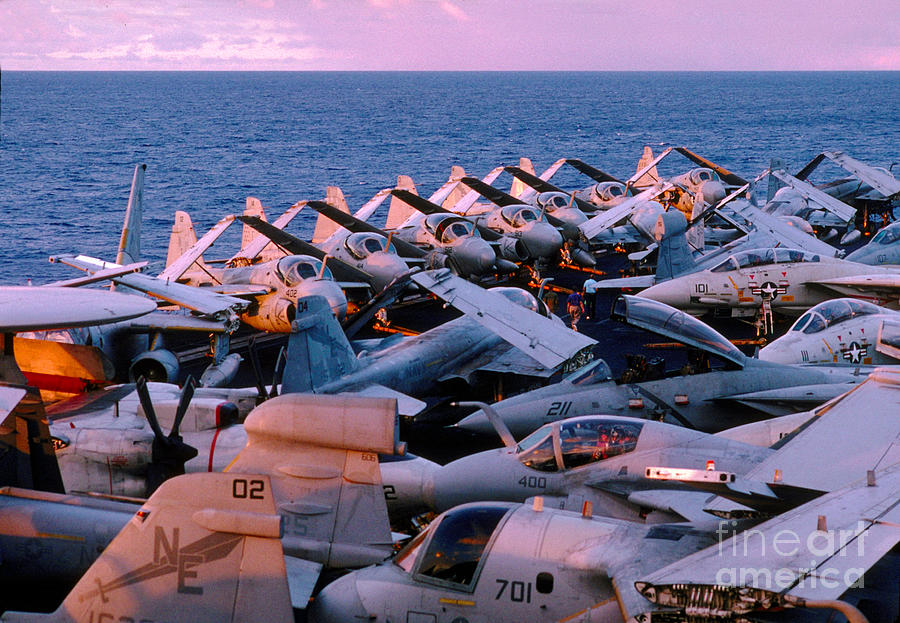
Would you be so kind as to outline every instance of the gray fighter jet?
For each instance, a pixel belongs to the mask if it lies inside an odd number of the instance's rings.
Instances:
[[[722,335],[692,316],[659,302],[633,296],[621,296],[614,305],[613,318],[676,340],[698,351],[691,364],[679,371],[655,371],[644,368],[627,370],[621,379],[613,380],[605,363],[598,361],[572,374],[559,383],[521,394],[495,403],[494,408],[515,436],[521,437],[550,422],[574,416],[595,414],[628,415],[652,419],[666,418],[703,431],[719,431],[768,416],[781,415],[814,406],[846,391],[848,385],[863,381],[869,370],[864,367],[828,366],[787,366],[747,357]],[[462,419],[456,426],[469,430],[491,434],[493,430],[484,412],[478,411]],[[722,367],[711,367],[709,357],[723,363]]]

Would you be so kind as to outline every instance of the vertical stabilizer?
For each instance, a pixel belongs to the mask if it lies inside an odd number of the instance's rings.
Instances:
[[[250,216],[257,217],[266,222],[267,221],[263,207],[259,198],[247,196],[246,203],[244,212],[244,216]],[[245,248],[260,234],[254,229],[245,223],[242,230],[241,249]]]
[[[166,267],[168,267],[185,253],[198,241],[189,214],[183,211],[176,211],[170,238],[166,262]]]
[[[340,225],[333,220],[326,217],[320,213],[317,219],[312,241],[313,244],[317,244],[326,240],[340,228]],[[325,202],[334,207],[347,214],[350,213],[349,207],[342,191],[338,186],[327,186]]]
[[[394,229],[406,221],[412,215],[416,213],[415,209],[397,197],[392,195],[385,227],[387,230]],[[406,175],[399,175],[395,189],[407,190],[414,194],[418,194],[412,179]]]
[[[389,522],[379,466],[374,455],[401,452],[396,399],[347,394],[325,395],[291,393],[272,398],[253,410],[244,423],[249,442],[230,466],[232,471],[270,474],[279,512],[285,518],[283,544],[286,553],[331,567],[355,567],[381,561],[390,554],[392,546]],[[285,465],[315,465],[318,475],[311,477],[285,469]]]
[[[687,231],[687,240],[690,246],[698,251],[703,252],[705,245],[705,224],[703,220],[699,220],[701,216],[708,207],[703,198],[701,193],[697,193],[693,198],[691,221],[694,225],[690,226]]]
[[[773,175],[769,175],[766,200],[767,203],[773,200],[775,193],[781,188],[786,185]],[[779,158],[771,158],[769,168],[772,171],[784,170],[786,166],[783,160]]]
[[[140,247],[144,177],[147,165],[142,163],[137,165],[135,169],[118,251],[115,263],[122,265],[134,263],[140,261]]]
[[[686,237],[687,221],[683,213],[677,210],[670,210],[658,216],[655,235],[658,245],[658,254],[656,276],[657,283],[670,279],[694,270],[695,263]]]
[[[196,623],[258,620],[262,612],[266,621],[292,622],[293,615],[280,536],[282,523],[277,515],[270,481],[267,476],[213,473],[199,473],[167,480],[130,520],[71,591],[57,611],[49,615],[4,613],[3,621],[29,621],[48,620],[89,623],[108,620],[151,621],[189,620]]]
[[[639,188],[651,186],[660,181],[659,175],[656,166],[654,166],[632,184]],[[640,171],[651,163],[655,158],[651,146],[645,146],[641,157],[636,168],[636,172]]]
[[[521,197],[522,193],[530,189],[530,187],[517,177],[513,176],[513,180],[510,189],[510,195],[517,198]],[[520,169],[532,175],[535,175],[535,171],[532,163],[530,159],[525,157],[521,157],[519,164]]]
[[[468,190],[469,189],[460,184],[457,184],[446,198],[441,205],[444,209],[452,211],[454,206],[458,203],[460,199],[467,194]],[[453,165],[451,169],[451,174],[448,181],[457,181],[457,182],[466,176],[464,168],[459,165]]]
[[[289,338],[285,370],[282,379],[282,393],[299,392],[313,392],[330,381],[337,379],[356,370],[360,366],[347,338],[325,298],[317,295],[298,299],[296,318],[292,324],[292,332]]]

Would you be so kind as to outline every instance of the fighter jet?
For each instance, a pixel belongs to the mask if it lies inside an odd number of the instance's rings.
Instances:
[[[548,423],[574,416],[595,414],[626,415],[651,419],[665,418],[704,431],[719,431],[768,416],[781,415],[817,405],[845,391],[848,385],[862,381],[867,372],[855,368],[822,366],[786,366],[747,357],[722,335],[692,316],[650,299],[626,295],[618,298],[613,309],[613,318],[676,340],[695,350],[686,368],[673,371],[656,370],[644,364],[627,370],[619,380],[613,380],[606,364],[601,359],[575,372],[558,383],[508,398],[492,405],[515,437],[521,437]],[[493,430],[485,413],[478,411],[462,419],[456,426],[490,435]]]
[[[659,301],[698,316],[714,310],[719,314],[725,313],[733,317],[753,316],[765,308],[788,315],[799,315],[811,306],[838,295],[864,297],[877,304],[895,304],[897,290],[900,285],[900,275],[895,267],[869,266],[789,248],[750,249],[731,255],[709,269],[683,275],[651,287],[641,292],[640,296]]]
[[[840,298],[825,301],[811,308],[798,319],[786,334],[771,342],[759,351],[758,357],[762,360],[791,364],[796,363],[830,363],[850,365],[867,364],[897,364],[900,359],[898,332],[900,328],[900,313],[858,299]]]

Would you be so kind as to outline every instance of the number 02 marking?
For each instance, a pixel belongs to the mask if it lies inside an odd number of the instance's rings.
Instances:
[[[232,493],[234,498],[243,499],[249,498],[252,499],[265,499],[263,494],[265,487],[264,480],[250,480],[249,482],[245,479],[235,479],[233,482],[233,489]]]

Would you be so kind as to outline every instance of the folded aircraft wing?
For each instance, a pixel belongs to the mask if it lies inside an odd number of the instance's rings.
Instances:
[[[205,234],[192,245],[189,249],[168,266],[158,277],[163,280],[177,281],[196,261],[221,235],[234,222],[234,215],[229,215],[222,219]]]
[[[199,288],[165,280],[139,273],[131,273],[112,278],[113,282],[144,293],[167,302],[184,307],[198,313],[211,316],[246,308],[250,303],[239,298],[214,292],[208,289]],[[77,256],[64,255],[51,257],[49,261],[63,263],[90,273],[111,268],[117,268],[116,264],[81,255]]]
[[[729,204],[729,209],[749,223],[758,232],[767,233],[783,246],[795,248],[833,258],[838,252],[836,248],[812,236],[776,217],[761,210],[747,201],[734,201]],[[772,246],[777,246],[774,242]]]
[[[595,181],[599,183],[610,181],[625,184],[621,180],[597,168],[587,164],[579,159],[566,159],[565,162],[583,174],[586,175]]]
[[[799,193],[804,199],[833,214],[846,223],[852,221],[856,214],[856,209],[818,189],[807,182],[799,179],[780,169],[769,171],[772,175]]]
[[[742,186],[748,183],[746,180],[717,164],[703,157],[698,155],[684,147],[675,147],[674,150],[693,162],[698,165],[704,167],[714,170],[725,183],[732,186]]]
[[[237,258],[242,258],[251,262],[258,255],[262,252],[269,243],[270,239],[263,235],[256,237],[229,260],[233,261]],[[271,225],[279,230],[283,230],[300,212],[306,204],[306,201],[300,201],[293,205],[274,221]]]
[[[371,275],[337,258],[328,256],[326,261],[326,254],[316,246],[284,231],[278,227],[254,216],[237,216],[238,219],[260,232],[263,238],[270,240],[278,246],[291,254],[303,254],[312,256],[327,263],[337,279],[342,282],[362,282],[370,287],[374,281]]]
[[[562,158],[553,163],[544,171],[540,174],[539,179],[545,181],[549,181],[566,162],[566,159]],[[525,189],[517,195],[520,200],[526,202],[530,202],[531,200],[537,193],[536,189],[530,187]]]
[[[853,158],[842,151],[825,151],[821,154],[831,160],[836,164],[851,173],[886,197],[890,197],[900,193],[900,181],[884,170],[868,165]]]
[[[512,166],[507,166],[504,170],[539,192],[557,192],[569,195],[573,194],[552,184],[545,179],[536,176],[518,167]],[[577,207],[583,211],[591,213],[597,211],[597,206],[575,196],[574,202]]]
[[[476,190],[471,190],[459,199],[453,207],[456,212],[463,213],[467,212],[477,200],[480,195]],[[441,189],[430,197],[428,201],[437,205],[442,205],[444,201],[453,189],[461,180],[456,180],[456,183],[445,192]],[[493,168],[481,181],[488,185],[492,184],[503,171],[503,166]]]
[[[358,210],[354,214],[355,218],[363,221],[367,221],[390,194],[391,188],[385,188],[380,190]]]
[[[672,183],[666,182],[652,187],[626,199],[621,203],[595,216],[578,226],[584,236],[589,240],[627,218],[643,203],[651,200],[666,191],[674,187]]]
[[[407,190],[399,189],[393,189],[392,194],[422,213],[427,215],[436,214],[446,214],[465,219],[474,222],[472,219],[462,216],[455,212],[447,210],[442,207]],[[474,223],[475,227],[484,239],[488,241],[495,241],[500,239],[502,235],[479,223]],[[458,207],[462,201],[461,199],[454,207]]]
[[[900,541],[900,466],[894,465],[875,474],[875,483],[868,483],[864,477],[842,489],[816,499],[754,527],[752,537],[739,533],[643,577],[635,586],[644,597],[661,606],[678,608],[685,612],[702,610],[715,603],[718,617],[755,619],[766,611],[776,611],[786,607],[823,607],[822,601],[836,600]]]
[[[591,349],[596,342],[587,336],[573,331],[561,324],[514,303],[501,294],[487,290],[452,274],[447,268],[434,271],[421,272],[411,276],[413,280],[490,330],[546,367],[556,368],[585,351]]]

